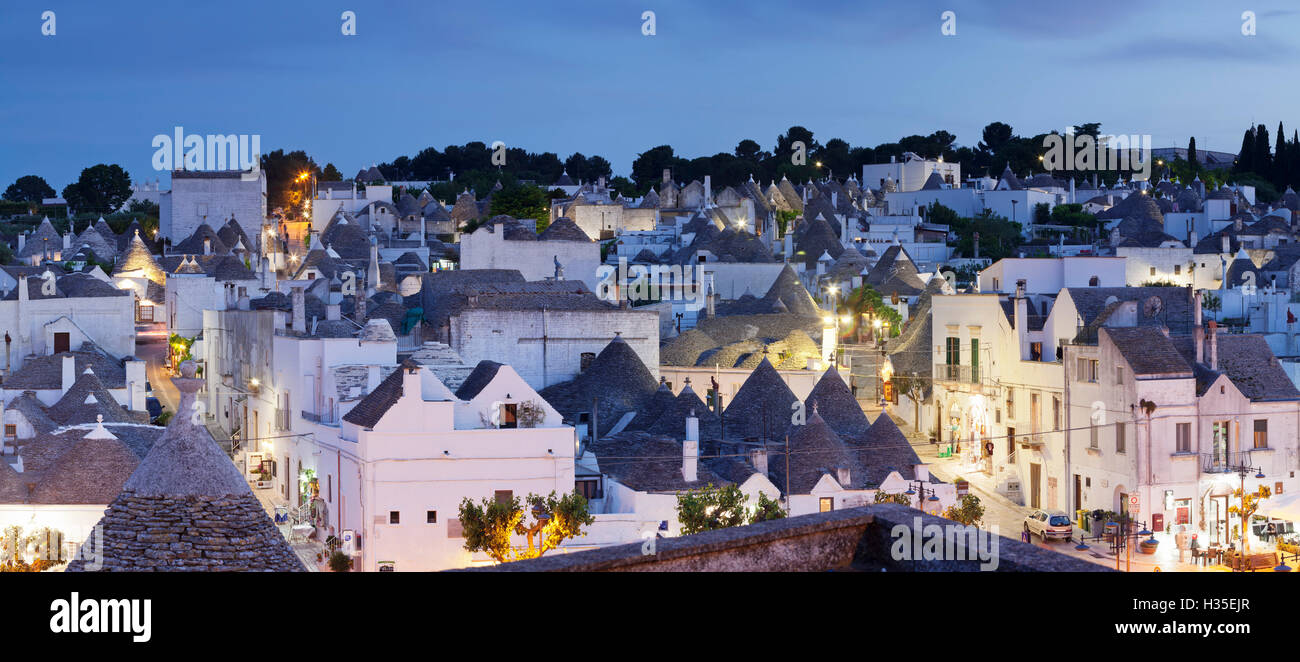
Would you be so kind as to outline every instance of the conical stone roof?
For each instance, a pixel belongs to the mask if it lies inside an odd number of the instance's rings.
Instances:
[[[194,378],[195,368],[191,362],[182,363],[182,377],[173,380],[181,394],[179,413],[134,471],[97,525],[103,537],[92,535],[69,566],[67,571],[303,571],[303,564],[283,538],[240,473],[204,428],[190,421],[196,392],[204,382]]]
[[[764,358],[742,385],[730,404],[724,403],[724,435],[730,439],[742,439],[748,437],[775,439],[782,435],[789,426],[795,411],[793,405],[798,400],[768,359]]]

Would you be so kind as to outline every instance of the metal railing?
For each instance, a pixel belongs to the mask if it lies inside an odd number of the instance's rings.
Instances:
[[[1215,453],[1201,453],[1201,467],[1203,473],[1234,473],[1240,468],[1249,468],[1253,466],[1251,462],[1251,451],[1225,452]]]
[[[964,383],[979,383],[981,370],[979,366],[964,365],[934,364],[933,379],[945,381]]]

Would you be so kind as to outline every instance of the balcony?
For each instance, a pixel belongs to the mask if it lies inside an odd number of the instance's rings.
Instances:
[[[963,365],[935,364],[933,374],[934,380],[960,383],[979,384],[981,371],[979,366]]]
[[[1202,473],[1233,473],[1242,467],[1249,469],[1253,467],[1251,460],[1251,451],[1206,453],[1200,454]]]

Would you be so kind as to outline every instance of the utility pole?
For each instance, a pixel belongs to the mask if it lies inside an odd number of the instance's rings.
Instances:
[[[786,505],[787,515],[791,512],[790,475],[790,460],[789,435],[785,434],[785,464],[786,462],[785,479]]]

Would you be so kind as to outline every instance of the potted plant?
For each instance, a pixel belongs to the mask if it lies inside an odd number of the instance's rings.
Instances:
[[[347,572],[351,570],[352,562],[351,558],[342,552],[336,550],[329,556],[329,566],[332,572]]]
[[[1144,554],[1154,554],[1160,542],[1153,536],[1139,542],[1139,551]]]

